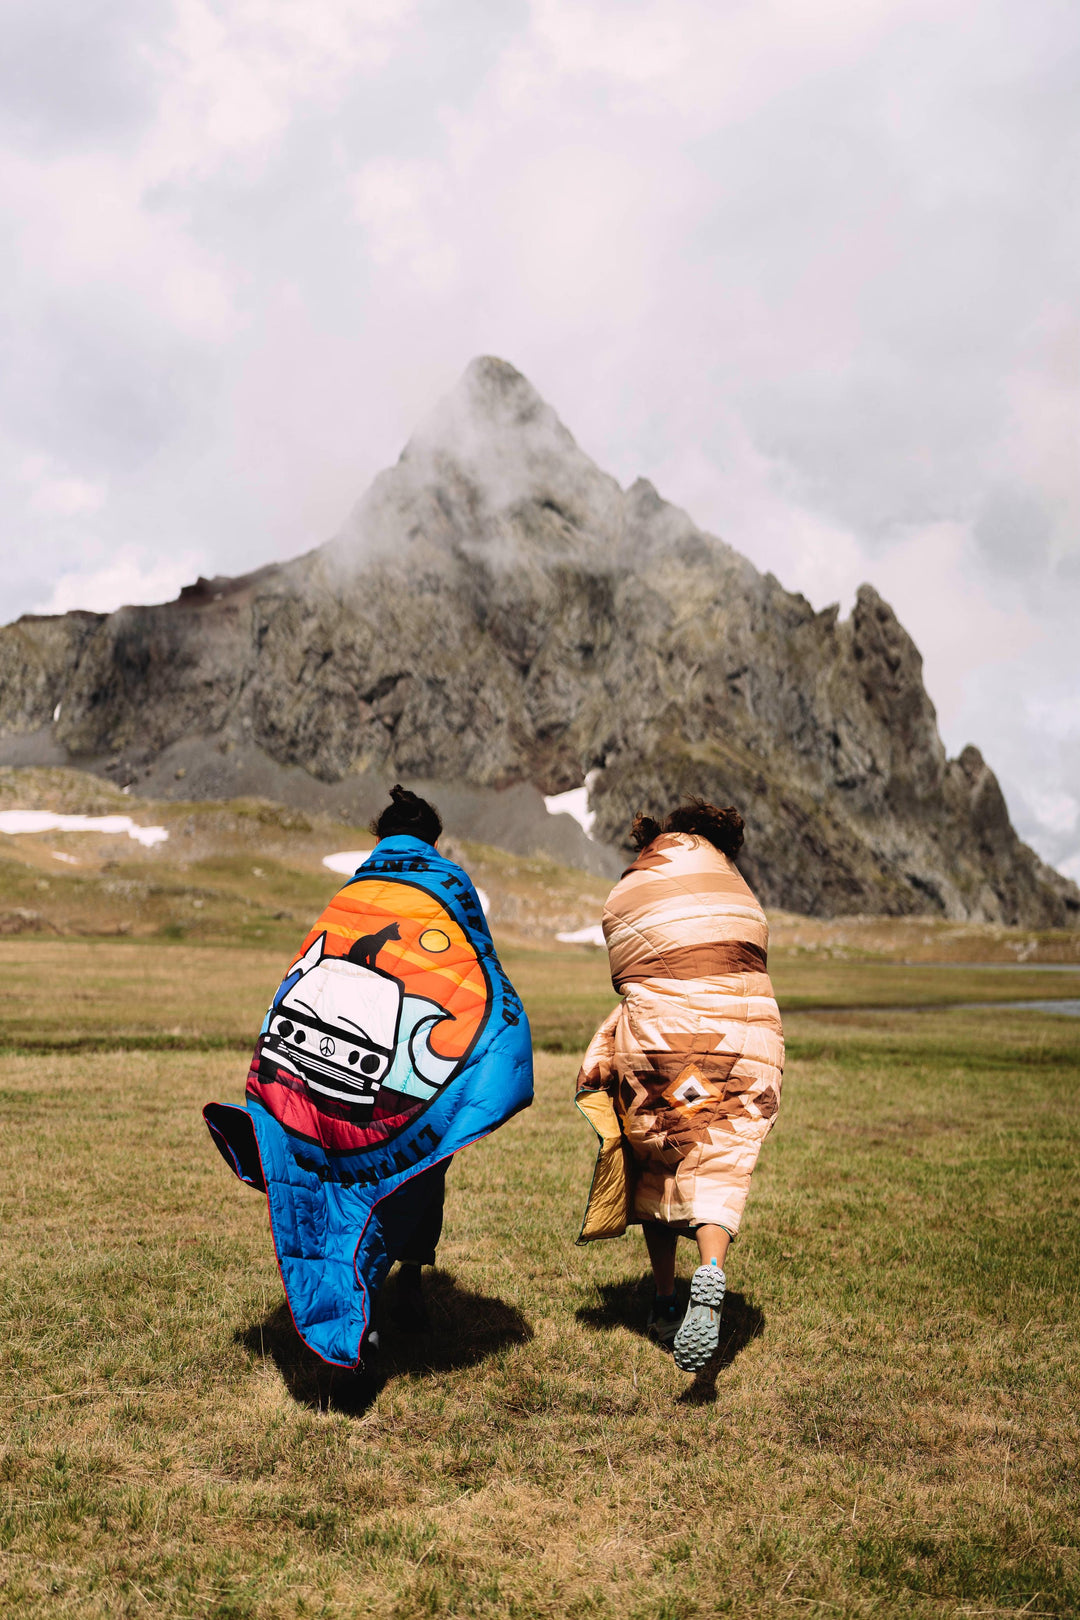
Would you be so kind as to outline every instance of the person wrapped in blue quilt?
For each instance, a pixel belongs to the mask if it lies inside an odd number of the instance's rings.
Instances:
[[[436,852],[441,823],[433,807],[399,786],[373,828],[380,841],[313,926],[274,996],[255,1045],[244,1107],[210,1102],[203,1116],[228,1166],[247,1184],[267,1194],[272,1235],[289,1306],[300,1337],[326,1362],[345,1367],[360,1366],[374,1299],[395,1260],[416,1250],[416,1233],[430,1230],[447,1163],[454,1152],[490,1133],[533,1100],[532,1053],[528,1018],[498,959],[475,889],[463,869]]]

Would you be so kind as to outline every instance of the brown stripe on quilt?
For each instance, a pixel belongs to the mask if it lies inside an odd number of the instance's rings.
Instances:
[[[715,941],[662,951],[651,950],[642,954],[614,981],[617,990],[625,985],[652,978],[702,979],[738,973],[763,972],[767,966],[767,953],[760,948],[747,942]]]

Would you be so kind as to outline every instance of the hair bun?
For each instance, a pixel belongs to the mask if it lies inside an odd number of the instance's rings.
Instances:
[[[399,783],[394,785],[390,792],[390,803],[371,825],[371,830],[378,839],[405,833],[419,838],[434,845],[442,832],[442,822],[437,810],[429,802]]]
[[[424,814],[428,807],[423,799],[398,783],[391,790],[391,800],[399,819],[411,821],[419,820]]]

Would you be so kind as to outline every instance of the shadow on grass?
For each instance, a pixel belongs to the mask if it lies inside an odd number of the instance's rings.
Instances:
[[[766,1320],[763,1312],[742,1294],[729,1289],[724,1299],[718,1351],[679,1398],[680,1404],[697,1405],[708,1404],[716,1399],[716,1383],[719,1373],[729,1366],[746,1346],[764,1333]],[[648,1275],[640,1280],[599,1285],[599,1304],[580,1307],[576,1313],[577,1319],[587,1326],[603,1330],[623,1327],[644,1336],[653,1287],[652,1278]]]
[[[291,1395],[298,1403],[319,1411],[334,1410],[362,1416],[391,1378],[410,1373],[439,1373],[480,1363],[509,1344],[524,1343],[534,1335],[521,1313],[501,1300],[462,1290],[451,1275],[437,1269],[425,1273],[425,1294],[431,1326],[430,1333],[410,1335],[397,1330],[392,1317],[396,1279],[391,1276],[375,1313],[381,1349],[368,1357],[364,1370],[356,1372],[324,1363],[300,1339],[284,1301],[260,1321],[237,1333],[236,1340],[255,1355],[268,1357],[277,1366]]]

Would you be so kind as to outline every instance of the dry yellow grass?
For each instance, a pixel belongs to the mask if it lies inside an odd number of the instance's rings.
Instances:
[[[719,1364],[691,1383],[641,1335],[648,1295],[640,1237],[578,1250],[573,1244],[592,1159],[589,1133],[569,1104],[575,1056],[540,1053],[536,1107],[454,1162],[429,1342],[387,1337],[380,1368],[365,1380],[329,1372],[299,1346],[285,1313],[262,1200],[227,1175],[197,1112],[207,1098],[239,1099],[245,1062],[240,1050],[30,1050],[51,1031],[63,952],[99,946],[25,946],[23,1045],[0,1056],[4,1432],[0,1466],[0,1609],[17,1616],[425,1616],[589,1616],[663,1620],[715,1615],[1075,1614],[1080,1606],[1077,1500],[1079,1027],[1063,1019],[965,1012],[792,1014],[785,1105],[756,1177],[745,1231],[733,1253]],[[281,964],[266,955],[150,944],[108,946],[109,1006],[132,1003],[132,1041],[178,1025],[200,1040],[244,1038]]]

